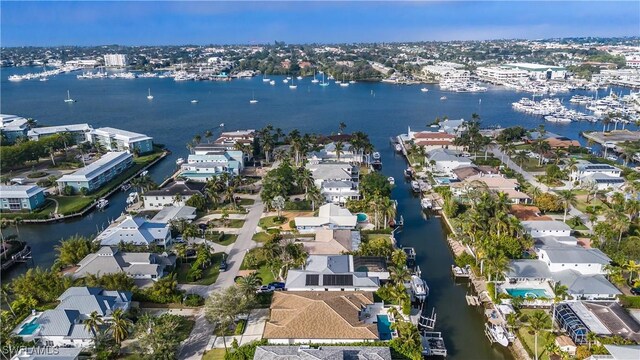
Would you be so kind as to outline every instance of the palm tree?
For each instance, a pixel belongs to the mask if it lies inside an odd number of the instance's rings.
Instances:
[[[339,140],[334,143],[336,156],[338,161],[340,161],[340,158],[341,156],[344,152],[344,144],[343,142]]]
[[[319,190],[315,185],[308,188],[306,193],[305,196],[306,200],[311,202],[312,206],[312,211],[316,211],[315,210],[316,203],[319,203],[324,202],[325,199],[320,190]]]
[[[390,277],[391,281],[395,284],[403,284],[411,279],[411,272],[405,267],[407,266],[391,266],[389,269],[391,273]]]
[[[209,139],[213,136],[212,132],[210,130],[206,130],[204,134],[204,136],[207,140],[207,143],[211,142],[210,141]]]
[[[93,311],[89,316],[84,322],[84,328],[92,334],[93,334],[95,338],[99,331],[99,327],[104,323],[104,321],[102,317],[97,311]]]
[[[624,269],[628,271],[629,273],[629,277],[628,279],[629,283],[632,283],[634,273],[636,273],[640,272],[640,262],[636,262],[635,260],[628,260],[624,265]]]
[[[568,294],[568,287],[564,285],[562,285],[559,281],[554,284],[553,291],[555,296],[554,297],[553,313],[552,320],[552,324],[555,320],[555,319],[557,303],[565,299],[565,298]]]
[[[237,284],[245,295],[246,296],[250,296],[254,294],[257,288],[261,283],[261,279],[258,277],[257,272],[253,272],[245,276],[241,277],[237,280]]]
[[[570,206],[575,206],[577,203],[577,198],[575,194],[572,190],[563,190],[558,192],[560,199],[563,203],[564,209],[564,213],[563,222],[566,222],[566,217]]]
[[[193,139],[193,143],[197,145],[200,144],[202,138],[200,134],[196,134]]]
[[[612,230],[618,231],[618,248],[620,245],[623,233],[627,231],[630,226],[630,222],[628,218],[623,214],[611,208],[606,214],[606,218]]]
[[[521,168],[523,166],[524,162],[528,160],[529,158],[529,156],[524,151],[520,151],[515,154],[514,159],[518,164]]]
[[[347,126],[344,122],[340,122],[339,125],[339,133],[342,134],[344,130]]]
[[[588,348],[590,352],[591,349],[592,344],[595,344],[598,338],[597,334],[591,331],[589,331],[586,336],[586,339],[588,343]]]
[[[125,315],[122,309],[117,309],[112,312],[112,317],[109,328],[111,332],[113,337],[117,344],[121,344],[125,340],[129,334],[129,330],[132,323]]]
[[[546,325],[549,320],[549,316],[545,312],[541,311],[535,311],[529,318],[529,327],[534,333],[534,346],[535,360],[539,360],[538,351],[538,334],[541,330],[545,329]]]
[[[626,211],[627,215],[629,215],[630,220],[634,220],[637,216],[640,211],[640,201],[634,199],[630,199],[626,201],[624,206]]]

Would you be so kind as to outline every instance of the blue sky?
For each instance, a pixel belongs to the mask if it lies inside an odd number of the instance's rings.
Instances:
[[[64,1],[58,2],[8,2],[3,0],[0,4],[0,24],[2,46],[94,45],[109,44],[135,45],[263,43],[278,40],[294,43],[377,42],[447,40],[478,40],[504,38],[539,38],[585,36],[640,36],[640,1],[615,2],[611,1],[554,2],[532,1],[487,1],[369,2],[365,1],[341,2],[302,1],[296,2],[206,2],[202,1],[164,2],[139,1],[129,2]]]

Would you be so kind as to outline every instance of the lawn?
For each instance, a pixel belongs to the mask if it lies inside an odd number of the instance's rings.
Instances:
[[[255,200],[253,199],[245,198],[241,198],[240,200],[235,203],[239,206],[249,206],[254,204],[255,202]]]
[[[278,220],[276,220],[277,216],[269,216],[267,217],[261,218],[259,222],[259,226],[264,229],[281,226],[282,225],[286,222],[286,217],[283,216],[283,220],[282,221]]]
[[[206,351],[203,357],[202,356],[202,360],[224,360],[225,354],[226,353],[225,349],[212,349],[207,351]]]
[[[377,239],[384,239],[390,242],[390,235],[388,234],[365,234],[367,241],[371,241]]]
[[[269,234],[266,232],[258,232],[253,235],[252,240],[258,242],[263,243],[267,241],[271,238],[271,234]]]
[[[244,224],[245,220],[239,219],[226,219],[226,221],[221,219],[215,219],[208,222],[208,226],[210,227],[223,228],[241,228]]]
[[[74,195],[76,196],[52,196],[51,198],[57,200],[59,205],[58,209],[58,213],[66,215],[75,213],[79,212],[89,205],[94,201],[94,198],[90,196]]]
[[[543,171],[545,170],[545,165],[539,166],[538,163],[539,160],[534,158],[529,158],[525,161],[521,163],[514,158],[510,159],[515,162],[517,165],[521,166],[524,170],[532,172]]]
[[[238,235],[236,234],[227,234],[225,233],[221,241],[219,238],[219,233],[217,232],[207,232],[204,237],[208,240],[224,246],[227,246],[234,243],[237,239]]]
[[[530,329],[524,326],[517,330],[517,334],[524,346],[527,351],[531,356],[531,358],[534,358],[534,352],[533,352],[535,341],[533,332],[529,333]],[[546,331],[541,331],[538,335],[538,354],[540,360],[549,360],[549,356],[544,350],[547,343]],[[550,337],[551,341],[554,341],[555,337]]]
[[[240,270],[252,270],[256,271],[258,276],[262,281],[263,284],[267,284],[271,282],[275,281],[275,277],[267,265],[265,263],[257,268],[250,268],[247,263],[247,257],[245,256],[241,265]],[[256,248],[249,251],[258,251],[258,249]]]
[[[193,282],[189,282],[187,279],[188,272],[191,267],[191,263],[184,263],[180,265],[177,269],[177,277],[178,283],[185,284],[210,285],[216,282],[217,278],[219,274],[219,265],[221,261],[223,253],[214,253],[212,263],[208,268],[203,271],[203,276],[200,280]]]

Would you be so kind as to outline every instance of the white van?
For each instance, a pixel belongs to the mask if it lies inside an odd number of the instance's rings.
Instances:
[[[12,184],[23,185],[25,184],[26,180],[25,178],[14,178],[10,179],[10,181]]]

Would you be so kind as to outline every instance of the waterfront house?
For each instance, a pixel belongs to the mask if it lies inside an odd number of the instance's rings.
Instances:
[[[326,202],[330,202],[339,205],[345,205],[348,200],[359,200],[360,195],[358,187],[358,183],[348,180],[330,180],[326,181],[323,181],[319,192],[324,196]]]
[[[344,346],[310,347],[305,344],[300,346],[257,346],[253,360],[351,360],[364,360],[368,359],[375,360],[392,360],[390,347],[368,346]]]
[[[78,263],[78,267],[71,276],[75,279],[85,277],[89,275],[98,275],[113,274],[123,272],[135,280],[139,286],[149,285],[152,281],[156,281],[169,273],[175,265],[176,255],[159,254],[146,252],[121,252],[115,247],[103,246],[97,252],[89,254]]]
[[[152,222],[146,220],[140,217],[134,217],[131,215],[126,215],[122,220],[111,224],[108,228],[103,231],[94,240],[104,246],[117,246],[121,243],[137,245],[151,245],[166,246],[171,243],[172,238],[169,224]]]
[[[22,117],[14,115],[0,114],[0,132],[3,136],[6,141],[11,144],[15,142],[19,138],[26,137],[28,133],[29,127],[28,120]]]
[[[323,146],[322,150],[307,153],[306,157],[308,162],[311,164],[316,164],[326,162],[360,163],[363,160],[361,154],[355,151],[350,143],[344,141],[339,158],[336,149],[336,142],[331,142]]]
[[[389,278],[385,259],[380,257],[355,257],[351,255],[310,255],[302,269],[291,269],[288,273],[285,288],[289,291],[377,291],[381,284],[381,281]]]
[[[314,233],[319,229],[329,229],[334,230],[338,229],[353,230],[355,229],[357,222],[357,216],[352,214],[349,210],[334,204],[331,203],[320,206],[318,216],[301,216],[295,217],[295,222],[297,230],[302,233]]]
[[[571,181],[576,181],[581,184],[588,176],[598,174],[607,176],[613,178],[621,178],[622,170],[614,166],[606,164],[595,164],[587,162],[576,164],[576,169],[571,172],[570,177]]]
[[[315,183],[318,188],[322,188],[323,181],[348,181],[356,183],[359,181],[359,167],[344,163],[308,163],[306,166],[312,174]]]
[[[270,317],[265,326],[263,336],[270,344],[293,344],[308,343],[321,344],[367,342],[376,341],[380,339],[376,323],[364,321],[359,314],[369,305],[373,304],[373,293],[369,292],[302,291],[298,292],[284,291],[274,292],[270,308]]]
[[[300,238],[299,240],[303,245],[306,252],[310,255],[324,255],[339,254],[358,250],[361,243],[361,235],[359,231],[355,230],[343,230],[317,229],[313,240],[308,240],[308,238]]]
[[[0,185],[0,210],[5,211],[32,211],[44,205],[46,201],[44,191],[41,187],[34,185]]]
[[[570,226],[560,221],[551,220],[549,221],[525,221],[521,222],[522,227],[533,237],[554,236],[571,236],[571,230]]]
[[[169,206],[184,206],[186,203],[192,196],[197,195],[204,196],[204,192],[205,184],[201,182],[194,182],[177,180],[170,182],[161,188],[156,190],[149,190],[141,195],[144,203],[144,210],[160,210]]]
[[[91,136],[94,142],[100,143],[111,151],[123,151],[127,150],[132,153],[143,154],[148,153],[153,151],[153,138],[146,135],[124,130],[108,127],[103,127],[91,131]]]
[[[81,189],[86,188],[88,192],[92,192],[98,189],[112,180],[122,173],[133,164],[133,158],[131,153],[123,151],[121,152],[108,152],[99,159],[92,163],[71,173],[63,176],[57,180],[58,188],[62,192],[65,187],[70,186],[76,193],[81,192]]]
[[[200,150],[196,149],[195,154],[188,155],[187,163],[182,165],[180,176],[188,180],[198,182],[206,182],[224,173],[234,176],[239,175],[244,168],[243,152],[234,150],[210,150],[212,149]]]
[[[230,132],[222,132],[220,136],[213,142],[217,145],[221,145],[225,147],[229,150],[235,149],[235,144],[239,143],[248,145],[253,143],[255,138],[255,130],[251,129],[245,130],[238,130]]]
[[[458,120],[450,119],[445,119],[438,124],[440,131],[457,136],[458,135],[466,130],[466,123],[464,119],[456,119]]]
[[[131,291],[108,291],[101,288],[91,287],[70,287],[57,300],[61,302],[53,309],[31,315],[15,329],[14,333],[25,341],[35,341],[44,346],[69,348],[86,348],[92,345],[95,334],[85,327],[84,323],[94,311],[103,318],[105,329],[112,318],[113,313],[117,308],[125,311],[129,309],[132,297]]]
[[[460,149],[460,147],[454,145],[454,141],[457,135],[447,133],[443,131],[426,131],[414,132],[409,129],[409,136],[413,142],[415,146],[424,148],[425,151],[429,151],[435,149],[441,148],[450,149]]]
[[[445,175],[449,177],[455,177],[453,170],[462,167],[467,167],[473,164],[469,158],[461,156],[461,152],[449,149],[435,149],[427,152],[427,161],[431,166],[432,170],[436,173]]]
[[[636,343],[640,341],[640,323],[632,316],[616,301],[569,301],[556,304],[555,319],[561,329],[563,329],[575,344],[580,345],[585,345],[588,343],[587,334],[591,332],[603,337],[619,336],[625,339]],[[622,357],[606,357],[606,359],[636,359],[640,358],[640,346],[635,345],[635,347],[626,349],[617,354]],[[617,351],[607,348],[612,354]]]
[[[168,206],[159,211],[150,221],[154,223],[162,223],[169,224],[175,221],[185,220],[189,222],[195,219],[197,215],[197,210],[195,207],[185,206]]]
[[[483,174],[498,174],[498,169],[488,166],[481,166],[471,165],[467,166],[459,167],[453,170],[452,171],[456,178],[462,181],[472,176]]]
[[[58,134],[67,133],[72,135],[76,143],[92,142],[91,132],[93,129],[89,124],[84,123],[80,124],[75,124],[33,128],[28,131],[28,138],[35,141],[47,136]]]

